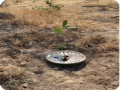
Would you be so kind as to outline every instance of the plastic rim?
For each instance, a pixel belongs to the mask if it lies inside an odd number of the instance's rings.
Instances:
[[[46,55],[46,59],[50,62],[56,64],[68,65],[71,64],[69,65],[73,64],[77,64],[83,62],[86,58],[87,57],[83,54],[79,52],[69,50],[66,50],[62,51],[57,51],[51,52]],[[66,55],[70,58],[66,61],[64,61],[61,59],[65,56],[63,55]],[[63,52],[64,52],[64,53],[63,54]]]

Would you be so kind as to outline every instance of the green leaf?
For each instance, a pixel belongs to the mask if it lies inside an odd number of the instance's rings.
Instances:
[[[59,30],[59,34],[63,34],[63,30],[61,30],[63,29]]]
[[[57,32],[61,29],[58,27],[54,29],[56,30],[55,31]]]
[[[74,26],[73,26],[69,26],[66,28],[78,28]]]
[[[67,48],[67,46],[65,45],[59,45],[61,46],[57,47],[57,49],[62,50],[66,50]]]
[[[62,27],[66,27],[68,25],[67,20],[64,20],[62,24]]]
[[[58,27],[54,29],[56,30],[55,31],[59,33],[59,34],[63,34],[63,29],[62,29]]]
[[[33,9],[34,9],[33,5],[32,8]]]

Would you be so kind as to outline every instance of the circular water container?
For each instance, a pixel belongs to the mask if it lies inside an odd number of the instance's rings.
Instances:
[[[71,65],[71,64],[77,64],[80,63],[86,59],[86,56],[83,54],[79,52],[76,52],[76,51],[71,51],[71,50],[54,51],[54,52],[49,53],[46,55],[46,58],[49,62],[51,62],[51,63],[55,63],[55,64],[68,65],[70,64]],[[66,60],[64,58],[66,57]],[[67,57],[66,56],[67,56]]]

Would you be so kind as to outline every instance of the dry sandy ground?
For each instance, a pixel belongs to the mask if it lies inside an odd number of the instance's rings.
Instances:
[[[78,19],[88,22],[88,25],[81,23],[77,29],[69,29],[69,32],[64,32],[64,36],[56,34],[53,29],[48,27],[44,27],[38,28],[34,26],[27,25],[11,24],[15,21],[7,20],[0,20],[0,59],[0,84],[7,90],[114,90],[118,87],[119,83],[119,54],[118,39],[119,33],[118,21],[104,18],[104,17],[113,17],[118,16],[118,10],[113,8],[109,8],[109,10],[101,11],[97,10],[100,8],[96,7],[91,8],[89,7],[81,7],[86,5],[83,0],[77,1],[79,0],[69,0],[69,2],[66,0],[62,2],[58,0],[56,2],[64,5],[69,12],[76,8],[75,5],[78,5],[77,9],[82,9],[85,13],[81,19],[79,16],[79,12],[75,14],[74,19]],[[85,54],[87,58],[85,61],[78,65],[74,66],[61,66],[50,63],[45,59],[45,55],[50,52],[58,49],[54,48],[62,44],[66,44],[69,50],[74,50]],[[31,1],[26,1],[20,6],[30,5],[27,3]],[[28,44],[32,41],[32,45]],[[15,5],[10,7],[16,7]],[[70,11],[70,7],[73,8]],[[90,17],[94,15],[96,17]]]

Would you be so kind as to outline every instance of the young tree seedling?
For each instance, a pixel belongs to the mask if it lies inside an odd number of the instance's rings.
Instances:
[[[67,20],[64,20],[62,23],[62,27],[57,27],[55,28],[55,32],[60,33],[58,34],[63,34],[64,33],[64,29],[73,28],[77,28],[74,26],[69,26],[69,22],[68,24]],[[65,55],[65,54],[64,50],[68,47],[65,45],[61,45],[59,48],[59,50],[62,50],[64,56],[63,57],[63,61],[67,61],[69,56]]]

